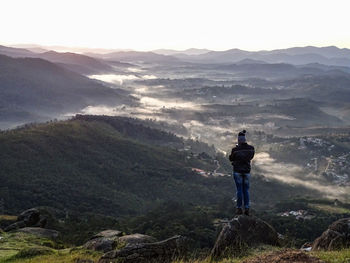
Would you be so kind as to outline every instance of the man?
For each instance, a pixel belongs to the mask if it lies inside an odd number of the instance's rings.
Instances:
[[[239,215],[243,214],[242,206],[244,200],[244,214],[249,216],[249,206],[250,208],[249,199],[249,186],[250,172],[251,168],[250,161],[253,159],[255,151],[253,146],[249,145],[246,140],[246,131],[244,130],[238,134],[238,144],[232,150],[231,154],[229,158],[233,166],[233,175],[237,190],[237,199],[236,214]]]

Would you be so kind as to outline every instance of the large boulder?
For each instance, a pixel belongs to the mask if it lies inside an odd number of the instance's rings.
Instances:
[[[60,234],[58,231],[50,229],[46,229],[38,227],[27,227],[19,229],[16,231],[19,232],[27,233],[40,237],[49,239],[54,240],[59,238]]]
[[[47,222],[47,218],[41,215],[39,210],[35,208],[30,209],[26,210],[19,215],[16,222],[8,226],[4,229],[6,232],[26,227],[39,227],[43,228],[46,226]]]
[[[126,235],[119,238],[118,241],[121,242],[128,244],[146,243],[150,243],[157,242],[157,240],[153,237],[148,235],[138,234],[138,233],[136,234]]]
[[[101,251],[105,253],[109,251],[114,250],[117,246],[117,240],[105,238],[96,238],[86,242],[83,246],[86,249],[97,251]]]
[[[100,238],[117,238],[123,235],[123,232],[118,230],[113,230],[107,229],[109,230],[105,230],[100,232],[92,237],[91,239]]]
[[[127,244],[125,247],[118,250],[111,251],[103,255],[97,263],[140,263],[153,262],[166,263],[171,262],[183,254],[185,250],[185,238],[181,236],[175,236],[173,237],[159,242],[149,243],[141,243]]]
[[[329,226],[327,230],[323,232],[321,236],[316,239],[313,243],[312,248],[312,250],[336,250],[338,249],[350,247],[350,218],[345,218],[336,221]]]
[[[211,257],[215,259],[216,258],[231,256],[235,254],[240,252],[247,247],[255,246],[261,244],[278,245],[279,242],[278,235],[274,228],[264,221],[256,217],[241,215],[234,218],[229,222],[225,224],[219,235],[213,248],[211,252]]]
[[[109,251],[114,250],[117,246],[118,242],[118,238],[124,234],[120,231],[116,230],[105,230],[95,235],[82,246],[86,249],[97,251],[101,251],[105,253]]]
[[[125,246],[129,244],[148,243],[156,242],[157,240],[153,237],[147,235],[139,234],[123,235],[122,231],[114,230],[105,230],[95,235],[83,245],[84,248],[96,251],[101,251],[105,253],[112,250],[116,249],[117,247],[121,247]]]

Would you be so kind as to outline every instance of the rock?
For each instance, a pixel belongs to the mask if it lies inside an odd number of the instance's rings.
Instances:
[[[60,235],[60,233],[58,231],[50,229],[46,229],[38,227],[26,227],[24,228],[18,229],[17,232],[22,232],[31,234],[36,236],[45,238],[54,240],[58,238]]]
[[[88,241],[82,246],[86,249],[97,251],[101,251],[105,253],[107,252],[115,249],[117,245],[117,240],[101,237],[100,238],[96,238]]]
[[[308,242],[304,243],[300,249],[300,250],[305,251],[311,251],[312,247],[312,242]]]
[[[123,232],[116,230],[104,230],[94,236],[88,241],[83,245],[84,248],[96,251],[102,251],[105,253],[112,250],[121,245],[125,246],[125,245],[129,244],[146,243],[150,243],[158,241],[153,237],[147,235],[139,234],[134,234],[122,236]]]
[[[185,238],[181,236],[175,236],[173,237],[159,242],[149,243],[139,243],[133,244],[129,243],[123,248],[119,250],[111,251],[105,254],[99,259],[98,263],[144,263],[149,262],[170,263],[173,259],[177,258],[184,253],[185,249]]]
[[[39,227],[43,228],[47,225],[47,221],[46,217],[41,216],[39,210],[35,208],[33,208],[25,211],[21,213],[18,217],[16,222],[8,226],[3,230],[6,231],[6,232],[19,229],[19,228],[30,227]]]
[[[90,239],[101,238],[115,238],[119,237],[123,235],[122,231],[114,230],[106,230],[102,231],[97,234]]]
[[[278,245],[279,243],[278,235],[274,228],[264,221],[258,218],[250,216],[241,215],[234,218],[228,223],[222,229],[211,252],[211,258],[217,258],[231,256],[236,252],[240,252],[247,246],[251,247],[252,246],[261,244]]]
[[[122,235],[122,232],[117,230],[104,230],[95,235],[88,241],[83,245],[84,248],[96,251],[101,251],[105,253],[109,251],[114,250],[117,246],[118,242],[118,238]]]
[[[350,218],[345,218],[336,221],[329,226],[327,230],[323,232],[321,236],[316,239],[313,243],[312,248],[312,250],[335,250],[343,248],[347,248],[350,247]]]
[[[40,211],[35,208],[31,208],[33,209],[29,209],[21,213],[18,217],[17,221],[24,221],[27,226],[32,226],[36,224],[40,221]]]
[[[8,231],[16,230],[21,228],[26,227],[26,225],[24,221],[18,221],[20,222],[16,222],[10,225],[3,230],[6,232],[10,232]]]
[[[132,234],[130,235],[126,235],[119,238],[118,241],[123,242],[129,244],[146,243],[153,243],[158,241],[154,238],[154,237],[146,235],[140,234]]]

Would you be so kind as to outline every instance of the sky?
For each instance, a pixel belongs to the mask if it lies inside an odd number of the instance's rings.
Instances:
[[[249,50],[267,50],[297,46],[328,46],[333,45],[350,48],[350,0],[207,0],[56,0],[0,0],[0,44],[7,45],[25,43],[48,45],[60,45],[74,47],[107,48],[122,49],[149,50],[163,48],[180,50],[190,48],[206,48],[214,50],[224,50],[234,48]]]

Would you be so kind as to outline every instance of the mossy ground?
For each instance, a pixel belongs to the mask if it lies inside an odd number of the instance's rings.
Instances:
[[[73,263],[77,258],[97,260],[101,255],[101,253],[86,250],[79,248],[64,248],[62,244],[50,240],[25,233],[1,233],[0,246],[0,263],[33,262],[31,263],[58,262]]]

